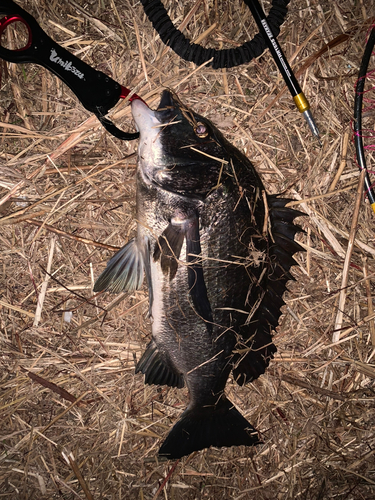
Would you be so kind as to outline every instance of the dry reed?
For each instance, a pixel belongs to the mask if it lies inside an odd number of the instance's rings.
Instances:
[[[375,499],[374,284],[375,265],[374,216],[367,202],[358,205],[358,222],[350,237],[351,255],[344,270],[359,177],[350,127],[353,112],[354,86],[374,6],[373,2],[292,0],[279,40],[300,79],[320,130],[323,144],[321,149],[296,110],[268,51],[248,65],[224,71],[184,62],[163,45],[144,14],[140,3],[129,0],[81,1],[19,0],[19,4],[34,15],[50,36],[90,64],[141,95],[151,107],[156,105],[163,87],[173,88],[185,103],[215,122],[229,139],[253,160],[270,193],[286,192],[308,216],[300,221],[306,232],[300,239],[307,252],[297,255],[296,281],[290,284],[282,319],[274,339],[279,351],[266,374],[242,389],[229,379],[227,390],[231,399],[260,432],[264,443],[256,448],[209,449],[170,463],[157,460],[157,447],[185,406],[187,391],[145,386],[141,375],[134,376],[134,366],[150,337],[146,289],[118,297],[93,295],[91,287],[115,248],[123,245],[135,230],[135,142],[122,142],[110,136],[82,106],[68,88],[45,69],[34,65],[1,64],[0,123],[0,498],[13,499],[250,499]],[[258,31],[243,1],[164,1],[172,19],[192,39],[216,48],[235,47]],[[129,106],[120,102],[111,116],[123,129],[133,129]],[[373,129],[374,114],[368,113],[364,122]],[[370,169],[375,159],[369,154]]]

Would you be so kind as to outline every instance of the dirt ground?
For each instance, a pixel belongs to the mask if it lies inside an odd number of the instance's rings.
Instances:
[[[145,385],[142,376],[133,370],[150,338],[147,288],[122,296],[92,293],[92,286],[116,248],[122,247],[135,232],[135,178],[137,141],[122,141],[111,136],[81,104],[67,86],[40,65],[0,63],[0,498],[33,500],[64,499],[152,499],[363,500],[375,499],[375,422],[374,399],[375,360],[374,287],[375,260],[374,213],[361,191],[352,133],[354,88],[375,9],[373,0],[292,0],[278,39],[308,98],[321,135],[322,148],[295,107],[269,51],[247,65],[219,71],[185,62],[161,42],[138,1],[128,0],[19,0],[18,4],[32,14],[51,37],[87,63],[139,94],[152,107],[157,107],[163,88],[173,88],[187,105],[216,123],[226,136],[253,161],[269,193],[284,193],[295,200],[294,206],[309,215],[298,220],[306,232],[297,237],[307,251],[296,255],[297,263],[275,339],[278,352],[264,376],[240,389],[230,377],[227,386],[228,397],[260,432],[264,443],[254,448],[237,447],[199,451],[178,461],[159,461],[156,451],[186,405],[188,391]],[[176,27],[183,23],[185,36],[207,47],[232,48],[252,38],[258,30],[244,1],[201,0],[163,1]],[[129,104],[123,101],[114,108],[110,118],[123,130],[134,130]],[[374,79],[367,79],[364,126],[374,132]],[[1,43],[16,43],[20,33],[7,29]],[[374,170],[373,148],[366,151],[368,169]],[[369,69],[375,70],[375,57],[371,57]]]

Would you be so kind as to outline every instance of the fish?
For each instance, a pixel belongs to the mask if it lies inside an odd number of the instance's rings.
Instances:
[[[136,207],[137,235],[112,257],[94,285],[94,291],[129,292],[140,288],[146,275],[149,294],[149,312],[151,319],[152,338],[136,367],[136,373],[142,372],[146,384],[188,388],[189,400],[187,407],[173,427],[159,449],[159,455],[173,460],[209,447],[254,446],[262,442],[258,432],[225,395],[225,387],[230,374],[240,387],[264,374],[277,349],[271,335],[278,324],[287,282],[294,279],[289,269],[297,263],[292,256],[303,249],[294,238],[302,229],[293,220],[302,213],[286,206],[290,199],[267,194],[262,181],[251,161],[224,137],[222,133],[207,119],[185,106],[173,91],[165,89],[157,110],[152,110],[142,101],[134,100],[131,104],[133,118],[140,133],[136,177]]]

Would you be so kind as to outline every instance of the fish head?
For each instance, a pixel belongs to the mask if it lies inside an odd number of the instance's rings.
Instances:
[[[225,177],[233,146],[226,140],[218,129],[207,119],[194,112],[184,105],[175,94],[168,90],[164,90],[159,106],[156,110],[152,110],[140,100],[134,100],[131,105],[133,117],[140,135],[138,153],[138,165],[144,179],[162,189],[190,197],[203,198],[220,184]]]

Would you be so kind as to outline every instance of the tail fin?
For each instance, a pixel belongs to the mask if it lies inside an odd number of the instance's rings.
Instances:
[[[226,447],[243,445],[250,446],[260,444],[257,432],[251,425],[238,411],[228,399],[223,396],[216,405],[212,406],[188,408],[182,415],[180,419],[174,426],[159,450],[159,455],[164,456],[170,459],[176,459],[189,454],[212,446],[219,447]]]
[[[271,224],[271,231],[274,243],[270,247],[269,253],[270,261],[270,266],[267,279],[264,285],[264,295],[258,309],[253,317],[252,322],[241,330],[241,336],[244,341],[238,348],[250,349],[243,357],[238,357],[234,363],[233,375],[238,384],[242,385],[258,377],[263,374],[277,349],[272,342],[272,331],[277,327],[281,313],[281,308],[284,304],[283,295],[287,288],[287,282],[294,279],[290,272],[290,268],[296,264],[293,254],[304,249],[294,240],[295,233],[304,231],[298,226],[293,223],[294,218],[306,214],[284,206],[291,200],[268,195],[268,202]]]

